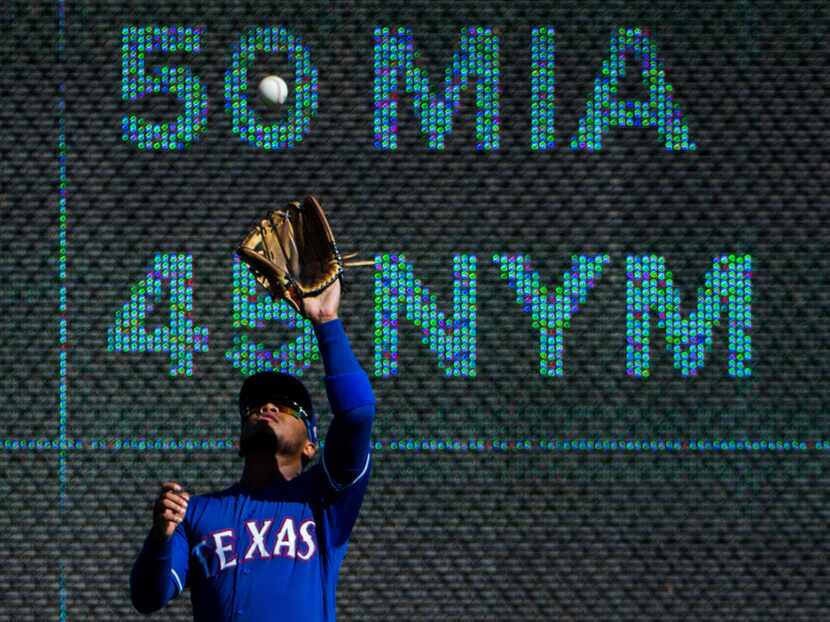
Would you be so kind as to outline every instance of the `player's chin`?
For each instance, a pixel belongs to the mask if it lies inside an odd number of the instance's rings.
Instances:
[[[253,432],[241,438],[240,443],[240,457],[250,453],[261,452],[273,455],[276,451],[279,445],[277,435],[272,429],[267,426],[263,428],[258,426]]]
[[[277,433],[272,422],[264,420],[260,420],[247,430],[246,436],[250,438],[258,436],[273,436]]]

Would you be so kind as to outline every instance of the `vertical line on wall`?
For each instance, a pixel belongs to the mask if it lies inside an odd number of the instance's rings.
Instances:
[[[58,210],[58,273],[59,291],[58,314],[59,393],[58,397],[59,433],[58,483],[59,491],[58,507],[60,524],[63,525],[66,502],[67,418],[67,336],[68,328],[66,286],[67,240],[67,191],[65,119],[65,56],[64,52],[65,38],[65,7],[64,0],[57,0],[57,61],[60,73],[58,88],[58,153],[59,175]],[[59,555],[59,621],[67,620],[64,566],[64,557]]]

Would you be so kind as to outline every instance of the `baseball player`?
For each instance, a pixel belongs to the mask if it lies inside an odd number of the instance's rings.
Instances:
[[[317,450],[317,420],[308,391],[298,379],[286,374],[262,372],[245,379],[239,397],[241,419],[240,456],[246,460],[240,481],[224,490],[191,497],[176,481],[165,482],[153,509],[153,525],[131,570],[130,585],[132,603],[139,612],[147,614],[158,610],[189,586],[195,621],[334,621],[336,580],[370,477],[370,435],[376,407],[370,381],[354,356],[338,313],[341,288],[339,280],[317,296],[304,299],[304,315],[312,321],[324,364],[326,392],[334,415],[319,462],[305,470]]]

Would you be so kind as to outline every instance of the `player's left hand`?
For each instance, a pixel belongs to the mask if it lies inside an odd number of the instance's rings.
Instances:
[[[316,296],[303,298],[302,302],[304,314],[313,324],[317,325],[337,318],[341,295],[341,283],[339,277],[332,285]]]

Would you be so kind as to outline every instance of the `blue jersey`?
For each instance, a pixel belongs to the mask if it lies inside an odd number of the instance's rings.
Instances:
[[[291,480],[281,480],[251,491],[238,482],[224,490],[190,497],[184,519],[165,543],[157,544],[149,534],[134,564],[129,581],[134,606],[143,613],[155,611],[189,587],[195,622],[246,620],[258,622],[283,621],[333,622],[335,618],[335,592],[340,568],[366,490],[371,470],[370,437],[374,413],[374,398],[368,378],[355,359],[339,319],[314,327],[326,370],[326,391],[334,414],[319,462]]]

